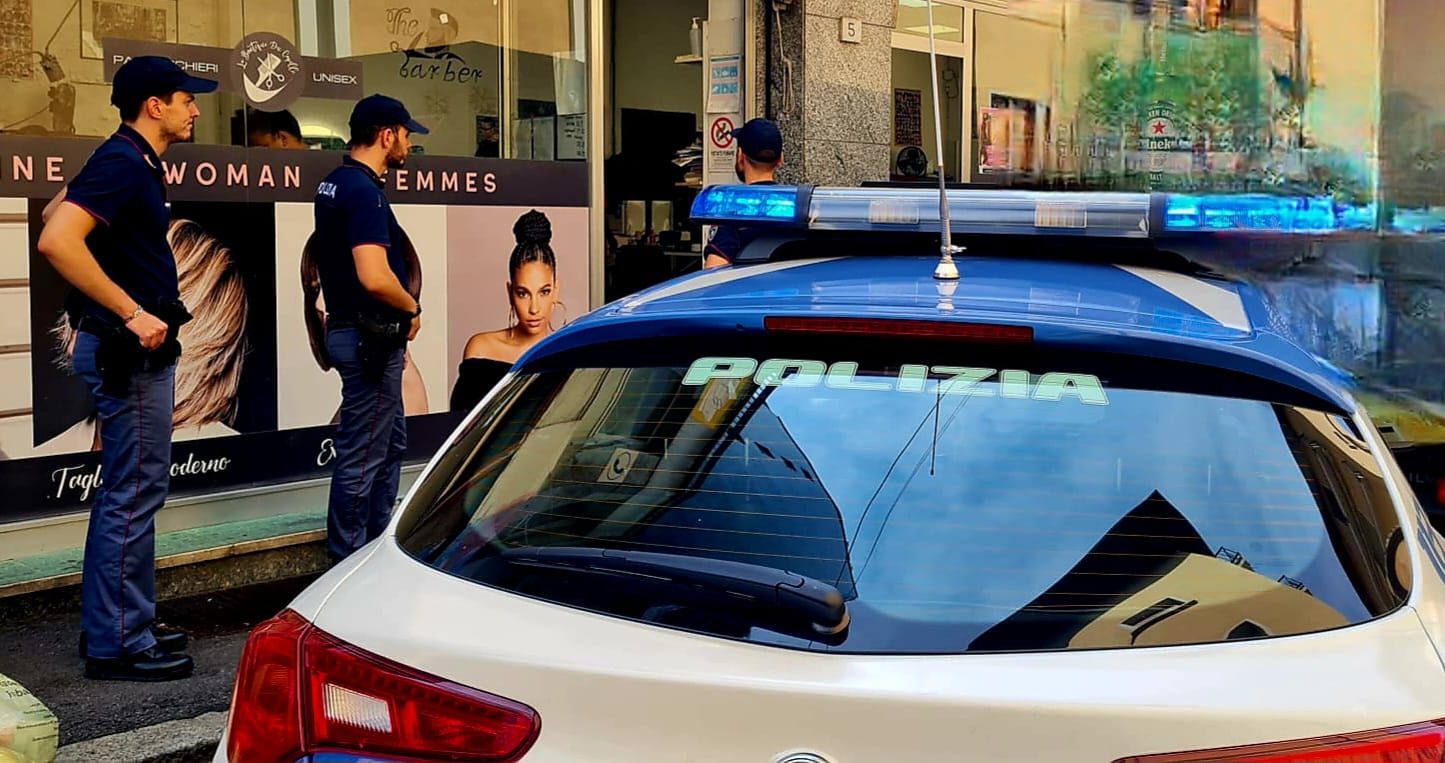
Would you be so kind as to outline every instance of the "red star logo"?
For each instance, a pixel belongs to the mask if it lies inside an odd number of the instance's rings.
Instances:
[[[1161,135],[1165,133],[1166,125],[1161,121],[1157,121],[1152,125],[1153,133],[1157,135]]]

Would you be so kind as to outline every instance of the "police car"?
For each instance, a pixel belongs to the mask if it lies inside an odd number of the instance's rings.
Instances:
[[[1352,227],[1350,213],[1325,200],[950,190],[947,197],[958,278],[935,278],[943,213],[926,190],[710,187],[693,207],[695,220],[747,227],[750,243],[735,266],[688,276],[605,306],[538,344],[454,433],[410,491],[386,535],[330,571],[248,639],[218,761],[444,761],[778,763],[1073,761],[1099,763],[1440,761],[1445,751],[1445,553],[1376,428],[1323,363],[1267,328],[1264,303],[1254,288],[1184,255],[1190,241],[1240,230],[1335,235]]]

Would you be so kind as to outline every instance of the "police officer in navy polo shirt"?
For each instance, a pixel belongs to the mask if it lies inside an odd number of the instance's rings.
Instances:
[[[783,145],[781,133],[774,122],[756,117],[730,133],[737,142],[735,171],[740,182],[750,185],[776,185],[775,173],[783,160]],[[720,224],[714,228],[705,251],[704,269],[730,265],[754,236],[747,228]]]
[[[421,306],[406,288],[410,275],[403,249],[406,239],[383,192],[387,170],[403,167],[411,149],[410,136],[428,134],[397,99],[374,94],[357,103],[350,118],[350,155],[320,183],[314,201],[316,258],[326,310],[327,349],[343,383],[340,419],[334,442],[336,455],[328,505],[328,550],[334,564],[377,537],[386,527],[398,493],[401,463],[407,441],[402,386],[405,347],[421,327]]]
[[[74,290],[67,302],[68,319],[77,331],[72,359],[74,371],[92,390],[100,423],[102,484],[96,493],[85,547],[82,594],[82,649],[86,654],[86,676],[99,679],[157,681],[186,677],[192,672],[192,658],[182,654],[188,635],[155,624],[155,556],[154,517],[166,501],[170,474],[175,362],[181,352],[175,333],[191,317],[179,300],[177,266],[166,235],[170,218],[160,156],[174,143],[190,140],[199,114],[194,95],[216,91],[218,82],[190,76],[169,59],[144,55],[127,61],[114,74],[111,101],[121,114],[122,126],[88,158],[47,220],[37,247]]]

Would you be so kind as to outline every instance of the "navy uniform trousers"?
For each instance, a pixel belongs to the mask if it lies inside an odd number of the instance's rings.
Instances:
[[[360,328],[334,326],[327,331],[328,352],[342,380],[342,404],[334,443],[336,455],[328,505],[328,551],[332,562],[338,562],[379,536],[387,528],[398,495],[402,462],[407,448],[407,431],[402,396],[403,348],[390,352],[379,374],[369,373],[364,367],[361,348],[362,335]]]
[[[82,587],[82,624],[90,658],[107,659],[135,653],[156,646],[151,627],[155,618],[155,517],[164,504],[169,488],[174,401],[174,366],[134,374],[123,395],[103,390],[95,359],[99,339],[82,331],[77,335],[73,357],[73,369],[94,393],[101,437],[101,483],[93,504],[85,548]]]

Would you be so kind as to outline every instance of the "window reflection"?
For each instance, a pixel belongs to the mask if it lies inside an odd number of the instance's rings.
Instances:
[[[1337,415],[1262,401],[1145,389],[1073,373],[1079,395],[1043,395],[1049,375],[1010,370],[970,388],[978,394],[949,395],[939,379],[918,377],[918,390],[903,392],[899,367],[848,363],[853,388],[825,387],[822,361],[790,360],[799,370],[782,384],[760,370],[750,377],[684,381],[697,365],[544,372],[525,379],[529,394],[488,427],[470,431],[418,499],[426,520],[403,522],[402,545],[454,575],[576,606],[726,636],[807,648],[825,647],[763,628],[699,625],[700,619],[660,614],[663,602],[640,594],[517,575],[494,556],[506,547],[586,547],[679,554],[786,569],[834,586],[846,601],[853,623],[841,648],[849,651],[924,652],[1042,650],[1206,643],[1319,631],[1361,622],[1399,607],[1408,591],[1409,563],[1399,555],[1399,520],[1373,454],[1349,420]],[[1158,363],[1139,367],[1140,377],[1179,379]],[[1073,367],[1071,361],[1049,357],[1047,368]],[[1099,366],[1104,379],[1126,374]]]
[[[5,98],[0,100],[0,133],[35,135],[99,137],[109,135],[119,122],[111,102],[106,57],[117,41],[154,46],[187,45],[229,49],[240,41],[239,10],[199,0],[10,0],[0,5],[0,78],[5,79]],[[195,143],[226,143],[230,133],[226,116],[241,105],[240,98],[223,93],[198,100],[202,114],[196,125]],[[214,72],[196,71],[200,76],[217,76]]]

